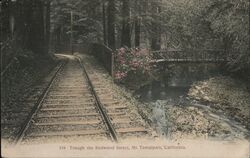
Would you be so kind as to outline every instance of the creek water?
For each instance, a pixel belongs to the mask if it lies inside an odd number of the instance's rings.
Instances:
[[[142,102],[154,102],[158,100],[166,100],[171,103],[173,104],[180,103],[185,103],[188,91],[191,85],[196,82],[204,80],[217,75],[221,74],[221,71],[218,65],[214,64],[173,64],[169,65],[163,69],[161,69],[159,73],[160,75],[158,76],[159,80],[157,81],[153,81],[149,84],[143,87],[136,92],[136,94],[140,96]]]
[[[163,135],[169,136],[169,130],[171,129],[171,125],[168,121],[168,116],[166,116],[165,109],[167,109],[163,106],[171,106],[175,105],[182,106],[191,106],[196,107],[202,110],[206,115],[206,117],[219,123],[224,124],[229,124],[232,128],[232,132],[234,136],[241,137],[245,137],[246,130],[238,123],[232,120],[230,120],[225,116],[224,116],[222,111],[215,112],[210,108],[209,104],[199,103],[195,100],[189,99],[188,96],[188,92],[190,88],[193,83],[207,79],[211,77],[216,76],[222,74],[220,69],[218,65],[210,64],[201,64],[197,65],[193,64],[189,65],[181,64],[183,65],[172,65],[168,66],[167,71],[162,70],[165,73],[161,73],[160,80],[156,81],[153,81],[149,84],[136,91],[135,95],[139,96],[140,100],[148,105],[153,107],[152,110],[152,118],[154,126],[157,132]],[[165,105],[161,105],[160,101],[164,101]],[[231,137],[228,135],[224,137]]]

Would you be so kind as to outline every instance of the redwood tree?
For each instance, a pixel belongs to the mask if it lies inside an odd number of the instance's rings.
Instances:
[[[135,6],[137,10],[138,8],[138,11],[136,15],[135,16],[135,47],[140,47],[141,30],[141,9],[140,0],[135,0]]]
[[[130,20],[130,0],[122,0],[122,25],[121,44],[123,46],[131,47],[131,37]]]
[[[108,18],[108,45],[111,49],[115,49],[115,0],[108,0],[108,16],[107,14]]]

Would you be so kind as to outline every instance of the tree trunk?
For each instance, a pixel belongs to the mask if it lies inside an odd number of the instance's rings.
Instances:
[[[45,20],[45,24],[44,26],[45,28],[44,27],[45,31],[44,29],[45,37],[45,51],[46,53],[49,52],[50,38],[50,1],[47,0],[45,3],[45,11],[44,9],[45,13],[45,18],[44,16]]]
[[[141,9],[140,5],[139,0],[136,0],[136,8],[138,8],[138,12],[135,18],[135,47],[140,47],[140,40],[141,26],[141,19],[140,15],[141,13]]]
[[[0,19],[1,17],[0,21],[1,25],[1,34],[0,39],[1,37],[1,42],[2,42],[9,37],[10,37],[11,32],[10,29],[10,23],[11,7],[11,3],[13,3],[9,0],[7,0],[0,3],[1,14]]]
[[[140,47],[140,39],[141,27],[141,23],[140,25],[141,21],[139,17],[137,17],[135,23],[135,47]]]
[[[131,40],[130,23],[130,0],[123,0],[122,13],[123,18],[122,23],[122,35],[121,46],[124,46],[131,47]]]
[[[43,15],[44,6],[43,1],[39,0],[33,0],[29,3],[31,3],[32,9],[28,11],[29,15],[27,16],[31,16],[30,26],[29,37],[27,45],[30,50],[37,54],[42,54],[45,52],[44,49],[45,44],[44,31],[44,13]]]
[[[109,0],[108,3],[108,45],[111,49],[115,49],[115,0]]]
[[[105,45],[107,45],[107,35],[106,20],[106,11],[105,0],[103,0],[102,3],[102,9],[103,15],[102,15],[103,29],[103,40]]]
[[[152,2],[152,21],[151,25],[152,25],[151,35],[152,39],[151,40],[151,49],[154,50],[160,50],[161,48],[161,20],[160,16],[161,12],[161,7],[154,2]]]

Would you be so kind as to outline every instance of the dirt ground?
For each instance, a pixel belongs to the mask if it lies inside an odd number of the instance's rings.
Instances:
[[[56,64],[58,61],[57,59],[51,56],[40,58],[42,57],[36,56],[32,53],[27,55],[26,56],[25,51],[22,56],[20,56],[16,57],[16,61],[12,68],[7,71],[1,82],[2,82],[1,91],[1,106],[9,105],[22,100],[31,91],[32,87],[37,82],[48,74]]]
[[[216,111],[221,111],[231,118],[243,124],[248,129],[250,129],[250,93],[247,88],[247,84],[245,83],[229,77],[221,76],[222,77],[209,78],[211,79],[205,81],[199,82],[194,84],[190,90],[188,95],[192,98],[193,98],[200,101],[212,103],[211,108]]]
[[[55,66],[58,60],[51,58],[34,58],[26,56],[18,57],[16,64],[13,69],[9,69],[4,79],[1,80],[1,137],[2,141],[8,141],[5,143],[11,142],[19,131],[23,123],[27,118],[35,103],[41,94],[43,88],[44,88],[49,76],[47,76],[52,70]]]
[[[156,103],[147,103],[142,104],[142,103],[137,104],[140,114],[156,129],[158,133],[163,135],[169,139],[176,140],[184,139],[219,140],[225,140],[246,139],[248,131],[240,126],[232,124],[222,117],[214,114],[209,110],[205,110],[202,108],[191,106],[174,105],[170,105],[164,101],[159,101]]]

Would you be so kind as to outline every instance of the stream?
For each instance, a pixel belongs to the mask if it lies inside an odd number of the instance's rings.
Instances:
[[[215,70],[214,66],[208,67],[210,66],[205,65],[205,68],[201,66],[197,68],[186,66],[177,66],[177,68],[171,69],[171,75],[167,74],[163,74],[160,81],[154,81],[150,84],[143,87],[135,92],[135,95],[139,96],[140,101],[146,104],[150,107],[152,107],[152,118],[153,126],[156,130],[159,135],[164,135],[169,138],[171,127],[169,126],[173,126],[168,119],[170,117],[165,114],[166,107],[171,109],[171,106],[186,107],[193,107],[197,108],[204,113],[204,117],[210,120],[214,121],[223,126],[230,126],[230,132],[223,135],[224,136],[219,138],[225,140],[236,138],[242,139],[249,138],[249,132],[241,125],[237,122],[231,119],[227,118],[221,110],[215,110],[211,108],[211,103],[202,103],[195,100],[190,99],[187,94],[192,84],[198,81],[201,81],[220,74],[220,72]],[[218,139],[215,137],[210,137],[210,139]],[[204,68],[204,71],[200,70]]]

